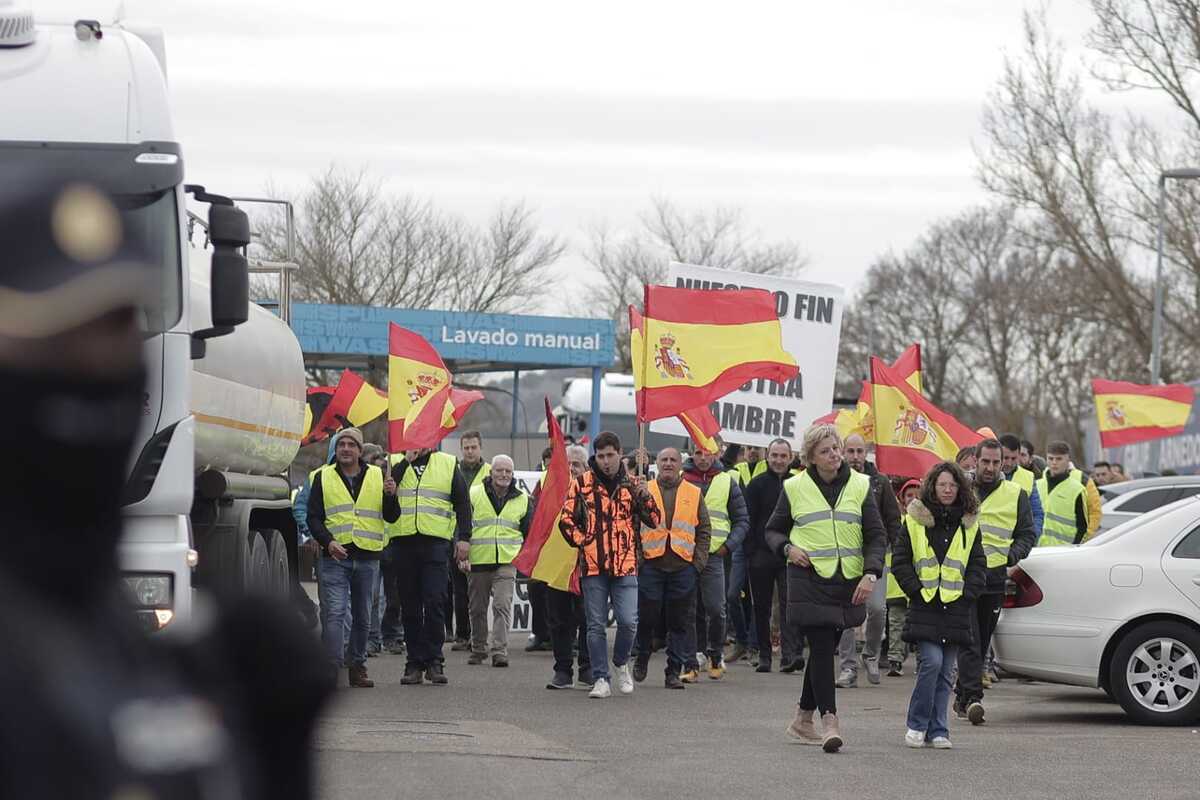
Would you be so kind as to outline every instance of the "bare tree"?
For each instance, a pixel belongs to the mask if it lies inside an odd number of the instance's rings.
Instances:
[[[295,283],[296,298],[302,301],[389,307],[451,309],[499,313],[534,309],[553,279],[550,268],[562,255],[565,245],[556,237],[539,234],[532,212],[521,204],[499,207],[482,229],[413,196],[389,197],[363,172],[351,173],[332,168],[316,178],[297,203],[298,260],[302,266]],[[285,246],[281,217],[271,215],[262,222],[261,246],[269,258],[282,258]]]
[[[617,340],[618,358],[625,369],[630,368],[627,307],[640,302],[644,285],[663,282],[670,261],[764,274],[787,275],[796,273],[808,263],[798,244],[788,241],[764,242],[745,225],[741,211],[735,208],[723,208],[689,213],[682,211],[667,199],[655,197],[649,210],[641,215],[637,229],[626,235],[615,235],[607,226],[598,226],[591,231],[591,241],[583,256],[593,266],[597,279],[589,289],[589,301],[614,319],[618,332]]]

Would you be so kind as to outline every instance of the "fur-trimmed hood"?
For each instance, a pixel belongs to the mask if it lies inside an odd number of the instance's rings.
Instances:
[[[914,519],[923,526],[927,528],[932,528],[935,524],[933,513],[919,498],[914,498],[909,504],[906,511],[907,515]],[[973,528],[978,519],[977,515],[968,514],[963,516],[962,521],[963,527],[967,529]]]

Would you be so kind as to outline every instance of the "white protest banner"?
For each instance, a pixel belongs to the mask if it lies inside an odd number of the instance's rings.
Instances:
[[[785,348],[796,360],[801,374],[783,386],[763,379],[752,381],[710,406],[722,428],[721,437],[726,442],[765,447],[774,438],[785,438],[797,446],[805,428],[816,418],[829,412],[832,405],[845,292],[842,287],[775,276],[754,274],[671,262],[666,283],[671,286],[716,291],[749,288],[766,289],[774,294]],[[649,427],[655,432],[688,436],[682,424],[673,418],[653,421]]]

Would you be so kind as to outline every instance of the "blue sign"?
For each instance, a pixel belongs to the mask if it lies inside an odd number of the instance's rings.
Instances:
[[[615,335],[613,322],[608,319],[587,319],[445,311],[399,309],[299,303],[293,305],[291,325],[305,354],[352,355],[386,355],[388,351],[388,324],[392,322],[421,334],[431,343],[443,358],[464,361],[484,361],[547,366],[582,367],[609,367],[615,358]]]

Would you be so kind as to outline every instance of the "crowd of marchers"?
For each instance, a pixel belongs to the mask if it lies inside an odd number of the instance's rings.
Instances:
[[[767,446],[626,453],[615,434],[599,433],[588,449],[572,442],[567,448],[571,484],[552,531],[577,551],[579,593],[528,580],[533,632],[525,649],[554,651],[549,690],[584,689],[592,699],[630,694],[647,679],[653,655],[664,650],[663,687],[679,691],[702,679],[722,681],[728,664],[744,659],[758,672],[800,673],[803,685],[789,736],[834,752],[843,745],[835,691],[857,687],[860,669],[872,684],[903,675],[910,655],[915,655],[915,678],[904,741],[912,747],[950,748],[948,715],[979,725],[985,722],[984,694],[998,679],[989,647],[1010,571],[1035,547],[1074,545],[1094,534],[1101,519],[1096,485],[1125,479],[1120,464],[1097,463],[1090,474],[1074,466],[1068,444],[1050,441],[1043,456],[1013,434],[987,438],[919,476],[879,474],[862,435],[841,436],[834,425],[818,424],[808,428],[798,449],[782,438]],[[529,531],[542,483],[526,494],[514,481],[514,462],[505,454],[485,463],[477,431],[460,437],[461,458],[431,449],[389,454],[348,428],[331,441],[328,462],[311,473],[293,504],[301,534],[316,546],[322,639],[334,678],[345,668],[350,687],[371,688],[366,661],[382,652],[406,656],[402,685],[447,684],[444,648],[467,653],[465,664],[508,667],[512,604],[519,576],[513,563]]]

